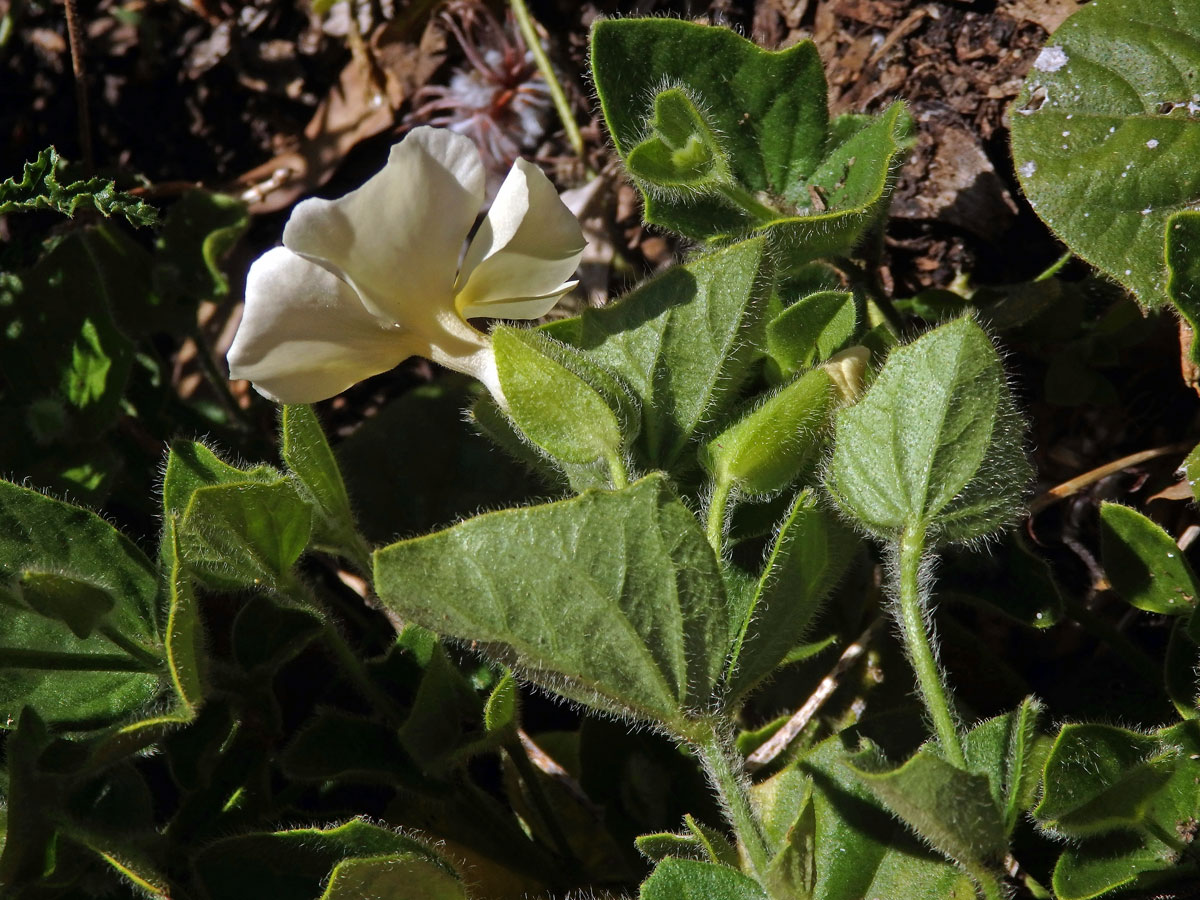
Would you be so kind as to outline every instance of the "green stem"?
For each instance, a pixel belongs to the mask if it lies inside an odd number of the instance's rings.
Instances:
[[[557,112],[562,123],[566,137],[576,155],[586,164],[586,149],[572,109],[559,80],[543,47],[525,0],[509,0],[509,4],[525,42],[533,56],[536,64],[546,83]]]
[[[925,549],[925,529],[906,529],[900,541],[899,552],[899,612],[906,648],[916,675],[922,698],[930,715],[947,761],[960,768],[966,768],[966,760],[946,687],[929,638],[920,588],[920,568]]]
[[[104,637],[151,670],[163,668],[164,660],[134,642],[110,625],[102,625],[98,630]]]
[[[619,490],[627,486],[629,482],[629,474],[619,453],[614,452],[610,452],[605,455],[605,460],[608,466],[610,475],[610,479],[614,489]]]
[[[723,196],[732,203],[752,216],[762,222],[768,222],[782,217],[780,211],[769,206],[761,201],[752,193],[733,180],[729,180],[721,184],[718,189]]]
[[[703,763],[707,774],[720,799],[727,817],[739,842],[745,850],[754,876],[764,888],[771,860],[770,849],[762,826],[751,805],[747,789],[744,763],[721,734],[716,723],[705,721],[700,724],[704,731],[703,739],[695,743],[695,749]]]
[[[732,489],[732,483],[721,479],[714,482],[712,494],[709,502],[707,516],[707,535],[709,542],[718,558],[722,557],[728,502]]]
[[[1047,280],[1057,274],[1072,258],[1074,254],[1070,251],[1066,251],[1063,255],[1040,274],[1033,279],[1034,282],[1039,282]]]

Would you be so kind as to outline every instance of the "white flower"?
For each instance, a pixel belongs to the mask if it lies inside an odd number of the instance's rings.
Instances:
[[[489,337],[467,323],[470,318],[534,319],[543,315],[576,283],[566,281],[576,268],[585,244],[581,229],[544,174],[529,161],[517,160],[464,254],[463,245],[484,201],[485,172],[471,139],[446,130],[420,126],[392,148],[387,165],[360,188],[337,200],[309,199],[295,206],[284,229],[283,246],[270,250],[253,264],[247,276],[245,309],[228,357],[231,379],[249,379],[261,394],[282,403],[307,403],[325,399],[416,354],[479,379],[502,401]]]

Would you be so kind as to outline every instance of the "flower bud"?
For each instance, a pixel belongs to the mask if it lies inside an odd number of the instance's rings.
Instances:
[[[828,429],[838,391],[831,373],[823,368],[816,368],[779,389],[704,445],[700,452],[700,462],[720,483],[734,487],[743,495],[756,496],[770,495],[788,486],[817,452]]]

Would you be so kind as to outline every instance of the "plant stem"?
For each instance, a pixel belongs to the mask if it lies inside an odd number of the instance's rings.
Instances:
[[[619,490],[627,486],[629,482],[629,477],[624,462],[618,453],[612,452],[605,455],[605,460],[608,466],[610,475],[610,479],[614,489]]]
[[[925,530],[921,529],[905,529],[899,545],[899,615],[907,651],[916,675],[922,698],[930,715],[947,761],[960,768],[965,768],[966,761],[948,693],[929,638],[920,588],[920,568],[925,548]]]
[[[1033,279],[1034,282],[1041,282],[1049,279],[1055,275],[1072,259],[1074,254],[1070,251],[1067,251],[1049,267]]]
[[[77,0],[64,0],[64,5],[74,80],[80,142],[80,150],[85,173],[90,176],[94,171],[94,161],[90,115],[90,109],[87,93],[87,77],[84,54],[84,43],[77,4]]]
[[[710,544],[719,559],[723,554],[723,546],[728,502],[732,489],[732,483],[719,479],[714,482],[712,494],[709,501],[707,515],[707,536]]]
[[[719,192],[729,201],[755,218],[762,222],[768,222],[781,217],[781,212],[763,203],[752,193],[734,181],[730,180],[720,185]]]
[[[770,849],[761,824],[751,805],[748,793],[744,765],[727,741],[723,739],[718,724],[710,719],[699,723],[705,732],[702,740],[695,743],[695,749],[702,761],[709,779],[718,795],[730,824],[739,842],[745,850],[754,876],[764,888],[771,859]]]
[[[525,0],[509,0],[509,4],[525,42],[533,56],[536,64],[546,83],[557,112],[562,123],[566,137],[576,155],[586,165],[586,149],[572,109],[559,80],[543,47]]]

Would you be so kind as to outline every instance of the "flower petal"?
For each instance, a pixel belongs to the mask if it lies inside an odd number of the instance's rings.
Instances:
[[[392,148],[386,167],[356,190],[337,200],[308,199],[295,207],[284,229],[283,244],[296,253],[329,262],[344,272],[376,314],[402,324],[426,313],[431,305],[449,304],[463,244],[483,203],[485,175],[477,150],[471,139],[443,128],[417,127]]]
[[[331,271],[282,247],[270,250],[252,265],[247,277],[245,311],[227,356],[231,379],[249,379],[262,395],[281,403],[311,403],[333,396],[359,381],[392,368],[413,352],[407,334],[370,314],[353,288]]]
[[[514,309],[510,301],[556,298],[570,288],[563,284],[575,270],[586,244],[578,221],[562,202],[552,184],[535,164],[522,159],[517,161],[501,186],[491,207],[466,253],[458,280],[456,307],[464,318],[483,316],[512,317],[510,313],[497,312],[501,307]],[[530,303],[528,310],[541,309],[541,305]]]

